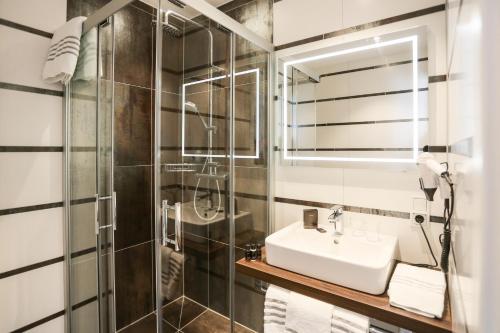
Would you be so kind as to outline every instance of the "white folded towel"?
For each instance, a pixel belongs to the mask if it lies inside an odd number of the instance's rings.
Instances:
[[[167,300],[173,300],[181,295],[181,285],[182,269],[183,265],[184,257],[182,253],[176,252],[172,249],[168,247],[161,247],[162,271],[162,287],[161,289],[163,297]]]
[[[290,291],[276,286],[274,285],[270,285],[267,290],[265,298],[264,311],[264,333],[285,333],[285,327],[286,311],[290,294]]]
[[[82,32],[82,23],[87,19],[84,17],[76,17],[67,22],[54,33],[49,50],[46,62],[43,71],[43,79],[50,83],[60,82],[66,84],[71,78],[75,70],[80,48],[80,39]]]
[[[302,295],[291,291],[286,311],[285,330],[290,333],[331,333],[331,325],[333,305]]]
[[[80,46],[80,50],[78,60],[74,74],[73,79],[76,80],[85,81],[96,80],[98,76],[97,73],[97,29],[92,29],[81,37]],[[100,77],[102,74],[102,66],[101,66],[99,75]]]
[[[370,322],[368,317],[338,307],[334,307],[332,315],[331,324],[331,333],[368,333],[370,328]]]
[[[441,318],[443,313],[446,283],[444,274],[440,271],[399,263],[396,268],[390,282],[388,290],[389,300],[391,305],[431,318],[435,317]]]

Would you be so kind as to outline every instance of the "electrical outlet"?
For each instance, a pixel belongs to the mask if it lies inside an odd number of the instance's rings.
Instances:
[[[429,222],[429,216],[427,213],[417,212],[414,212],[410,213],[410,219],[412,223],[412,225],[417,225],[417,227],[420,223],[425,224],[428,222]],[[418,220],[419,222],[417,222]],[[420,222],[421,220],[422,222]],[[423,221],[422,220],[423,218]]]

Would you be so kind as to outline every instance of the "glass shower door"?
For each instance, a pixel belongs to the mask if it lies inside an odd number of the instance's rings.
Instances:
[[[157,258],[157,305],[159,309],[158,324],[164,331],[182,329],[197,316],[204,320],[217,313],[228,316],[230,283],[228,254],[230,239],[230,207],[229,147],[231,76],[230,48],[232,34],[200,14],[186,13],[177,8],[161,15],[162,28],[156,32],[161,38],[161,46],[157,45],[160,74],[156,82],[157,88],[161,83],[161,104],[156,113],[158,143],[156,150],[158,164],[155,177],[159,180],[157,186]],[[226,331],[230,331],[229,321],[225,318]]]
[[[155,119],[156,141],[155,145],[156,237],[156,300],[158,332],[172,331],[207,332],[206,325],[216,328],[218,332],[232,332],[236,329],[242,332],[263,331],[264,285],[259,281],[236,273],[235,262],[242,258],[247,244],[263,244],[267,231],[269,216],[268,95],[269,53],[189,7],[182,9],[166,2],[156,20],[162,24],[156,28],[156,84],[157,89]]]
[[[115,197],[113,190],[113,20],[111,16],[107,21],[92,29],[82,37],[80,55],[75,73],[67,90],[70,95],[70,104],[66,111],[68,140],[69,167],[67,172],[69,212],[68,211],[70,255],[68,259],[69,269],[69,293],[71,309],[68,314],[71,332],[115,332],[114,271],[114,259]]]

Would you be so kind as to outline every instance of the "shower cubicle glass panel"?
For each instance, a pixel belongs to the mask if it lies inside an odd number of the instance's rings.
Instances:
[[[262,331],[263,283],[235,272],[235,261],[242,258],[246,244],[264,242],[269,219],[268,100],[269,53],[190,7],[181,8],[166,1],[160,11],[139,1],[113,0],[108,19],[103,10],[94,21],[102,21],[83,35],[76,73],[67,89],[67,178],[69,190],[65,201],[68,226],[69,307],[68,316],[71,332],[109,332],[135,330],[148,333],[183,329],[193,332],[205,332],[204,325],[216,326],[219,332],[250,329]]]
[[[69,224],[69,241],[71,254],[68,259],[69,269],[69,293],[71,309],[68,314],[71,332],[115,332],[114,275],[114,258],[115,196],[113,190],[113,59],[113,18],[92,29],[83,36],[81,42],[82,48],[75,73],[67,90],[70,94],[70,106],[66,114],[68,118],[68,130],[69,169],[67,174],[69,183]]]
[[[235,273],[235,261],[243,257],[246,244],[255,243],[263,244],[268,224],[268,149],[267,145],[268,117],[268,75],[269,53],[265,51],[188,6],[182,9],[166,2],[158,19],[162,24],[156,35],[162,39],[157,42],[160,76],[157,84],[161,83],[161,111],[156,113],[159,136],[157,151],[160,163],[157,169],[160,189],[156,203],[161,220],[157,242],[157,307],[161,308],[157,323],[165,329],[182,329],[202,332],[205,324],[229,332],[242,325],[257,331],[262,331],[263,287],[261,282]],[[234,298],[246,300],[235,303]]]

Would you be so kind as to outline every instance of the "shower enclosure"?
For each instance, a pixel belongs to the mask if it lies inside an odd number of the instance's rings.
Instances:
[[[262,332],[263,286],[261,282],[236,274],[234,262],[243,257],[245,246],[250,243],[263,243],[269,224],[270,153],[268,145],[269,131],[270,44],[205,2],[196,0],[185,1],[187,5],[159,2],[151,6],[139,1],[113,0],[90,17],[85,24],[77,70],[66,90],[66,143],[65,147],[67,247],[67,332],[168,332],[180,330],[208,332],[206,324],[215,332],[244,331],[248,328]]]

